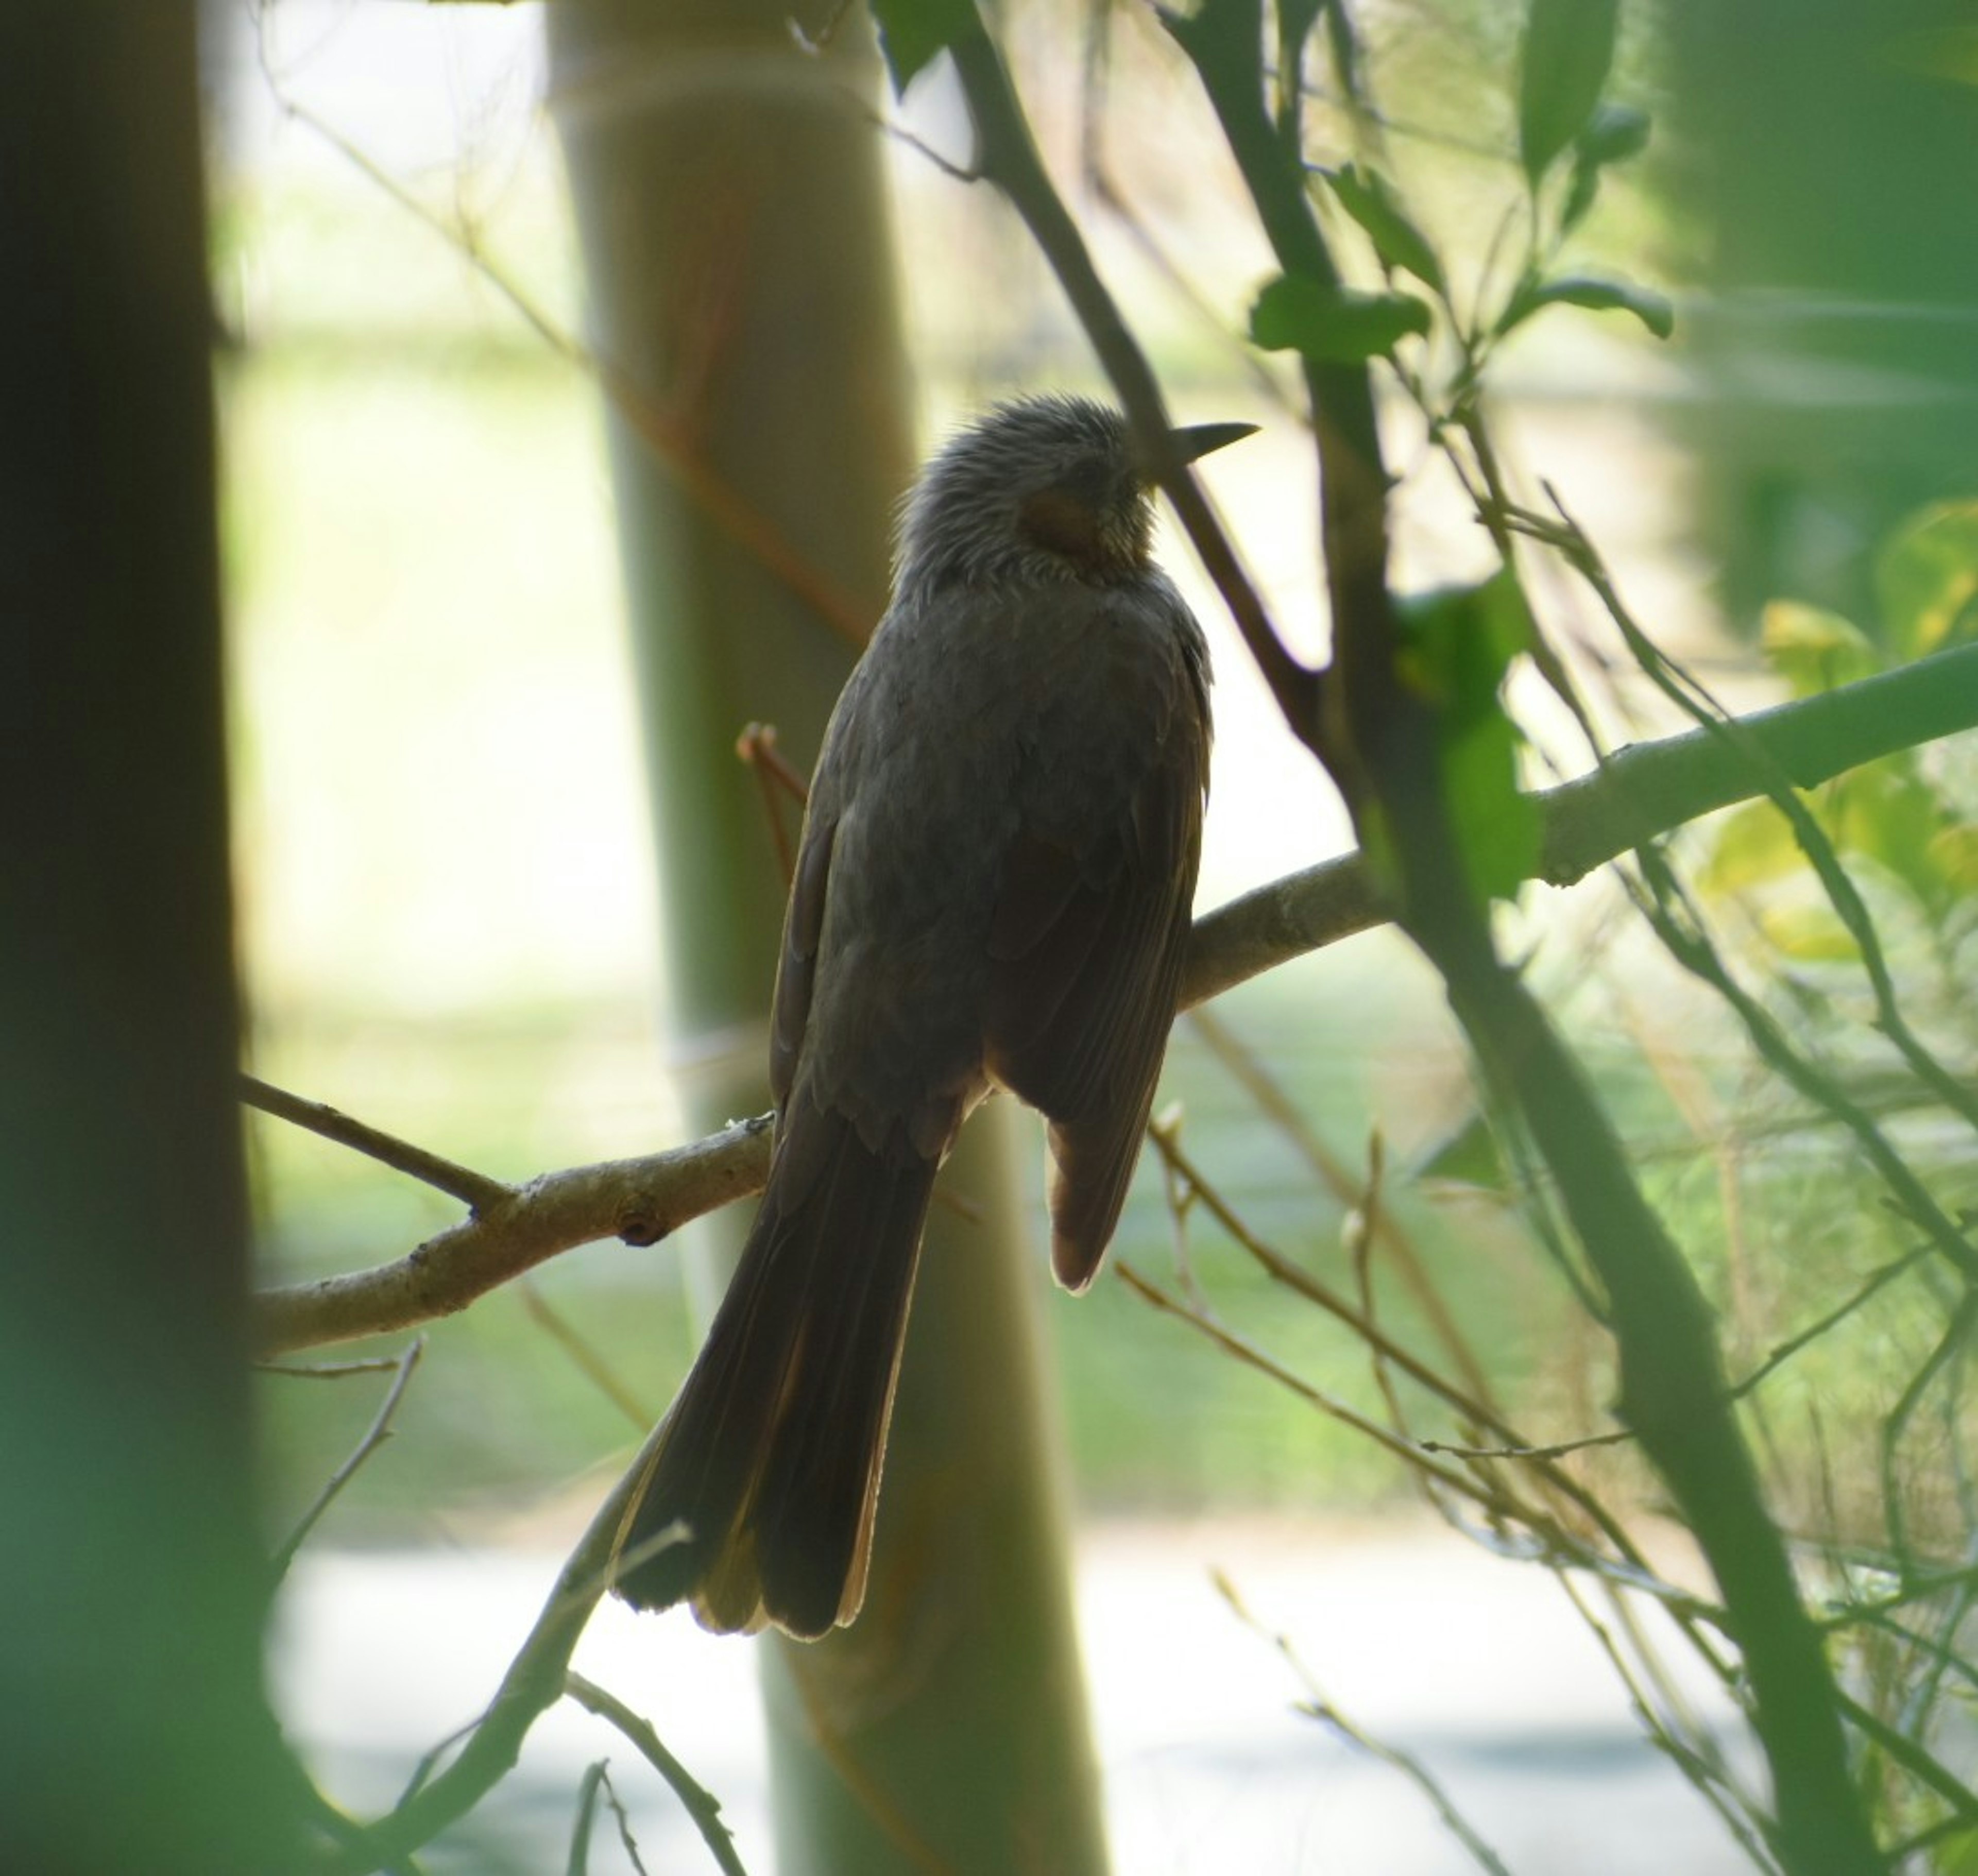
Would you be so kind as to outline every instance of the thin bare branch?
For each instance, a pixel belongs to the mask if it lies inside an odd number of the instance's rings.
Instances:
[[[719,1801],[698,1782],[660,1739],[651,1723],[604,1689],[572,1669],[564,1674],[564,1695],[614,1726],[662,1776],[690,1815],[719,1867],[729,1876],[746,1876],[723,1816]]]
[[[349,1847],[326,1858],[325,1869],[346,1876],[362,1876],[412,1852],[468,1812],[511,1769],[537,1718],[564,1693],[571,1657],[593,1612],[612,1580],[613,1560],[629,1507],[648,1476],[660,1434],[657,1428],[604,1500],[567,1558],[538,1620],[511,1663],[489,1706],[460,1735],[466,1742],[451,1764],[417,1780],[392,1811],[361,1831]]]
[[[637,1248],[655,1244],[687,1221],[759,1189],[767,1173],[771,1123],[766,1115],[736,1123],[704,1140],[658,1153],[550,1173],[512,1190],[501,1203],[451,1226],[393,1262],[316,1282],[264,1290],[254,1299],[255,1338],[262,1352],[273,1354],[397,1329],[455,1312],[512,1278],[577,1245],[614,1238]]]
[[[1272,1646],[1306,1690],[1308,1699],[1299,1704],[1299,1710],[1330,1728],[1350,1744],[1403,1774],[1423,1793],[1449,1831],[1490,1876],[1511,1876],[1509,1870],[1457,1808],[1439,1782],[1414,1755],[1370,1734],[1347,1716],[1325,1693],[1285,1633],[1267,1629],[1252,1612],[1231,1580],[1219,1570],[1212,1576],[1216,1588],[1239,1620]]]
[[[425,1337],[414,1338],[395,1365],[395,1376],[366,1431],[352,1451],[331,1476],[274,1557],[272,1571],[276,1582],[285,1577],[296,1553],[322,1515],[369,1457],[390,1437],[391,1425],[411,1378],[425,1350]]]
[[[265,1355],[410,1327],[458,1310],[524,1271],[580,1244],[614,1237],[633,1246],[650,1246],[694,1217],[759,1190],[769,1164],[769,1120],[762,1117],[663,1153],[567,1170],[514,1187],[455,1166],[447,1189],[473,1204],[457,1184],[496,1194],[482,1209],[397,1260],[371,1269],[262,1292],[256,1303],[256,1345]],[[1539,876],[1560,885],[1701,814],[1761,792],[1761,780],[1707,730],[1626,749],[1600,769],[1537,795],[1545,829]],[[1978,645],[1743,719],[1745,731],[1803,787],[1865,760],[1978,724]],[[1361,857],[1351,854],[1283,877],[1198,919],[1183,978],[1182,1007],[1191,1007],[1296,958],[1384,921],[1388,915]],[[334,1133],[317,1122],[336,1111],[284,1095],[298,1111],[284,1116],[427,1180],[448,1163],[341,1115]]]
[[[242,1100],[249,1106],[366,1156],[461,1200],[476,1213],[488,1209],[512,1195],[512,1189],[497,1180],[359,1120],[333,1107],[289,1093],[254,1076],[241,1075]]]

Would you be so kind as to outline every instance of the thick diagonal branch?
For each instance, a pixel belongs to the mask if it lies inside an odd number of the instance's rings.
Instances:
[[[767,1123],[758,1118],[670,1152],[559,1171],[511,1189],[400,1259],[373,1269],[263,1292],[256,1301],[258,1344],[268,1354],[408,1328],[457,1310],[526,1270],[580,1244],[614,1237],[634,1246],[653,1244],[695,1216],[760,1189],[769,1156]],[[1761,792],[1764,781],[1721,739],[1698,730],[1622,751],[1600,769],[1540,795],[1544,833],[1538,878],[1563,886],[1618,855],[1708,812]],[[1978,725],[1978,646],[1742,719],[1744,730],[1799,786],[1811,787],[1867,760]],[[1389,916],[1357,853],[1279,878],[1197,920],[1182,990],[1184,1007],[1202,1003],[1291,960],[1383,922]]]

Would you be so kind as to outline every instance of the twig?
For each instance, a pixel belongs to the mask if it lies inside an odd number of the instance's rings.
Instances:
[[[622,420],[673,470],[689,498],[769,573],[852,644],[863,644],[873,622],[863,609],[792,544],[785,534],[704,461],[688,428],[656,404],[626,372],[567,332],[481,246],[468,230],[448,223],[336,125],[291,95],[266,58],[264,43],[261,58],[270,97],[280,111],[320,138],[400,207],[428,227],[465,259],[551,350],[596,380]]]
[[[427,1842],[473,1808],[512,1767],[536,1719],[566,1692],[565,1679],[572,1653],[599,1600],[611,1582],[615,1556],[630,1507],[645,1485],[658,1451],[660,1433],[657,1428],[603,1502],[567,1558],[541,1613],[511,1663],[491,1702],[464,1732],[465,1744],[453,1762],[430,1777],[420,1778],[392,1811],[365,1829],[348,1854],[329,1858],[329,1868],[342,1876],[361,1876]]]
[[[1758,1365],[1730,1388],[1733,1398],[1747,1396],[1792,1357],[1851,1315],[1889,1282],[1915,1266],[1930,1254],[1931,1246],[1921,1246],[1880,1267],[1842,1302],[1775,1347]]]
[[[977,170],[1004,194],[1024,223],[1070,300],[1141,442],[1156,462],[1173,456],[1166,417],[1154,373],[1095,268],[1083,238],[1045,171],[1030,127],[995,45],[979,20],[971,20],[948,46],[976,129]],[[1294,658],[1276,631],[1264,603],[1191,473],[1175,463],[1160,479],[1189,537],[1287,718],[1308,739],[1318,736],[1316,676]]]
[[[629,1814],[619,1798],[607,1771],[602,1781],[604,1795],[614,1816],[622,1845],[637,1876],[650,1876],[647,1867],[640,1856]]]
[[[608,1162],[547,1174],[513,1190],[501,1204],[448,1228],[391,1264],[307,1283],[263,1291],[254,1300],[256,1341],[263,1352],[276,1353],[389,1331],[452,1313],[531,1268],[580,1244],[614,1238],[637,1248],[656,1243],[691,1219],[760,1189],[768,1169],[770,1123],[767,1116],[736,1123],[702,1141],[637,1159]]]
[[[518,1282],[517,1289],[526,1313],[554,1340],[582,1374],[613,1404],[641,1435],[652,1428],[658,1416],[640,1402],[619,1378],[592,1345],[545,1297],[537,1283],[526,1275]]]
[[[1496,1503],[1491,1490],[1470,1476],[1434,1464],[1414,1443],[1288,1370],[1246,1338],[1221,1324],[1204,1310],[1166,1292],[1142,1274],[1130,1262],[1121,1257],[1114,1262],[1118,1275],[1130,1289],[1156,1309],[1186,1322],[1224,1352],[1274,1380],[1309,1405],[1370,1439],[1444,1489],[1489,1507]]]
[[[363,1437],[324,1485],[273,1560],[273,1576],[277,1583],[285,1576],[296,1553],[323,1514],[359,1468],[390,1436],[391,1424],[412,1374],[423,1355],[426,1338],[422,1335],[414,1338],[396,1362],[395,1376]]]
[[[1274,1648],[1306,1691],[1308,1699],[1298,1704],[1298,1709],[1329,1727],[1348,1742],[1405,1775],[1428,1800],[1444,1825],[1484,1869],[1496,1876],[1511,1876],[1508,1869],[1460,1812],[1426,1766],[1411,1753],[1372,1735],[1349,1719],[1328,1699],[1285,1633],[1266,1629],[1248,1607],[1231,1580],[1220,1569],[1212,1572],[1212,1581],[1239,1620]]]
[[[598,1795],[607,1778],[607,1761],[599,1760],[587,1768],[579,1785],[576,1815],[566,1866],[566,1876],[587,1876],[589,1864],[589,1844]]]
[[[583,1243],[615,1237],[634,1246],[651,1244],[695,1216],[760,1190],[769,1158],[766,1117],[665,1153],[558,1172],[503,1192],[493,1209],[442,1232],[405,1258],[369,1270],[264,1292],[256,1299],[256,1345],[268,1355],[409,1327],[458,1310],[526,1269]],[[1626,749],[1600,769],[1536,796],[1544,819],[1540,878],[1562,885],[1702,814],[1759,792],[1748,765],[1733,759],[1705,730]],[[1802,787],[1893,750],[1978,726],[1978,644],[1744,719],[1745,726]],[[1386,921],[1389,915],[1358,854],[1284,876],[1197,920],[1182,985],[1181,1006],[1190,1008],[1296,958]]]
[[[352,1117],[333,1107],[289,1093],[251,1074],[241,1075],[242,1100],[249,1106],[356,1151],[458,1199],[475,1213],[487,1211],[511,1196],[512,1189],[495,1179],[462,1166]]]
[[[1851,1725],[1919,1783],[1940,1798],[1966,1828],[1978,1828],[1978,1797],[1953,1773],[1924,1747],[1896,1731],[1844,1691],[1837,1696],[1841,1710]]]
[[[317,1379],[342,1379],[368,1374],[393,1372],[399,1365],[399,1356],[382,1356],[340,1362],[316,1364],[288,1363],[261,1360],[253,1364],[255,1371],[293,1378]]]
[[[1732,974],[1717,951],[1689,895],[1652,846],[1644,845],[1637,857],[1648,890],[1636,893],[1637,904],[1664,945],[1680,964],[1716,991],[1738,1018],[1761,1058],[1798,1091],[1846,1125],[1903,1211],[1968,1283],[1978,1281],[1978,1256],[1957,1224],[1947,1216],[1870,1116],[1826,1073],[1793,1044],[1778,1022]]]
[[[574,1670],[567,1670],[564,1679],[564,1694],[615,1727],[662,1776],[690,1817],[718,1866],[729,1876],[746,1876],[721,1812],[720,1802],[697,1782],[659,1738],[650,1723],[607,1690]]]
[[[746,726],[737,740],[736,753],[755,776],[761,793],[765,816],[777,857],[781,876],[786,883],[794,876],[795,853],[779,803],[783,797],[795,799],[800,812],[808,800],[808,785],[803,776],[782,756],[778,748],[778,734],[774,725],[752,722]]]
[[[1189,1013],[1190,1024],[1219,1063],[1292,1144],[1334,1196],[1343,1203],[1353,1203],[1355,1194],[1353,1177],[1328,1148],[1308,1118],[1235,1031],[1212,1011],[1199,1006]],[[1460,1372],[1464,1386],[1473,1398],[1493,1405],[1491,1387],[1474,1351],[1458,1327],[1440,1290],[1430,1278],[1411,1236],[1390,1208],[1378,1207],[1367,1220],[1368,1236],[1388,1252],[1432,1332]]]

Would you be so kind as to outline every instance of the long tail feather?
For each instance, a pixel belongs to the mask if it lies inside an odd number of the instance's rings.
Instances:
[[[617,1593],[638,1607],[660,1608],[690,1597],[703,1624],[724,1633],[773,1624],[797,1636],[815,1637],[852,1618],[862,1600],[872,1514],[925,1219],[937,1165],[898,1143],[870,1150],[848,1120],[819,1110],[799,1094],[786,1114],[768,1186],[734,1276],[702,1351],[669,1414],[666,1431],[620,1539]]]

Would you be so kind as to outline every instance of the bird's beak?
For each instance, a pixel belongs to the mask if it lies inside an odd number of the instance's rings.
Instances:
[[[1169,438],[1177,457],[1182,463],[1192,463],[1208,454],[1256,433],[1258,425],[1242,422],[1228,422],[1178,428],[1170,432]]]

